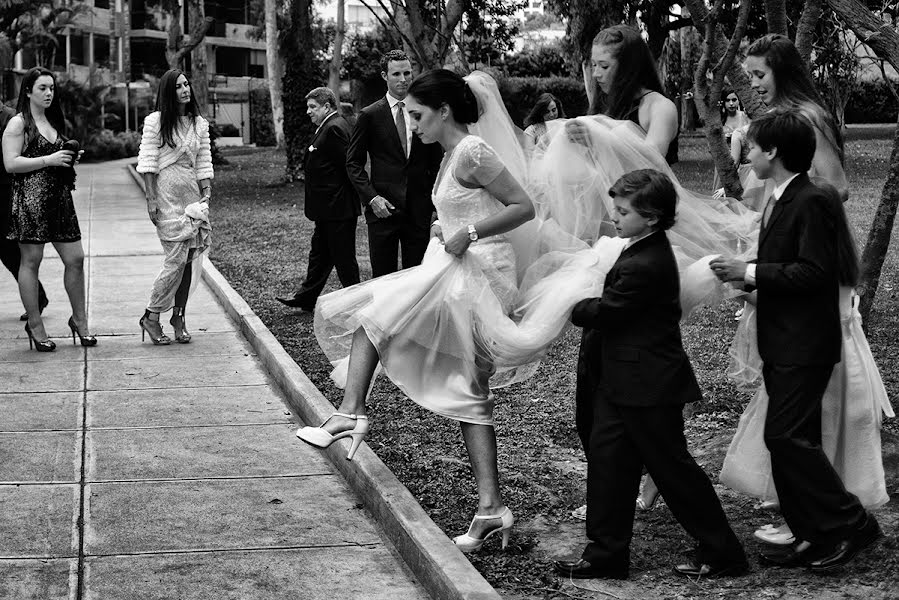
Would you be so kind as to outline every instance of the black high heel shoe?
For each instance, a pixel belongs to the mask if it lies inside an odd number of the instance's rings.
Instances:
[[[75,345],[75,335],[77,334],[81,345],[85,347],[94,347],[97,343],[97,339],[94,335],[86,336],[82,336],[77,326],[74,321],[74,317],[72,315],[68,321],[68,325],[70,328],[72,333],[73,345]]]
[[[184,307],[176,307],[173,308],[173,313],[170,322],[174,330],[174,338],[177,343],[185,344],[190,342],[192,338],[191,334],[186,329],[186,320],[184,314]],[[177,319],[180,322],[176,322]]]
[[[157,313],[153,313],[146,309],[144,316],[139,320],[139,324],[142,330],[142,341],[145,341],[145,334],[149,333],[151,340],[154,345],[171,345],[171,339],[163,333],[162,327]],[[157,315],[155,320],[150,318],[151,313]]]
[[[25,329],[29,339],[29,348],[33,348],[39,352],[53,352],[56,348],[56,344],[52,341],[48,339],[43,341],[36,340],[28,324],[26,322]]]

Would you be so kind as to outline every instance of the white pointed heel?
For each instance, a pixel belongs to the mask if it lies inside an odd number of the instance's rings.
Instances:
[[[488,538],[492,535],[498,532],[502,533],[502,547],[503,551],[507,547],[512,528],[514,524],[514,516],[507,506],[501,513],[493,515],[475,515],[467,533],[456,537],[452,540],[462,552],[474,552],[480,549]],[[496,519],[500,520],[496,527],[487,531],[483,538],[476,538],[471,535],[472,528],[474,527],[476,521],[487,520]]]
[[[296,434],[298,438],[316,447],[327,448],[337,440],[348,437],[352,437],[352,443],[346,459],[351,461],[358,448],[369,432],[369,421],[367,415],[362,415],[334,412],[320,427],[305,426],[297,430]],[[328,433],[323,427],[330,418],[335,416],[345,417],[356,421],[354,428],[335,434]]]

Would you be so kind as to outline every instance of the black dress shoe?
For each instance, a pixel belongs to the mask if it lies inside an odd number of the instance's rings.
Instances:
[[[306,312],[314,312],[314,305],[310,306],[301,302],[301,301],[296,298],[290,298],[276,297],[276,300],[285,305],[292,308],[299,308]]]
[[[582,559],[576,560],[568,560],[554,561],[553,565],[557,574],[567,577],[578,579],[604,578],[609,579],[628,579],[628,568],[617,569],[606,566],[594,565],[587,561]]]
[[[696,561],[691,561],[687,563],[676,565],[673,569],[675,573],[683,576],[695,578],[708,578],[724,576],[735,576],[745,574],[749,569],[748,561],[743,561],[713,565],[705,563],[700,563]]]
[[[808,563],[809,570],[816,573],[828,573],[838,569],[850,562],[858,553],[871,545],[882,536],[882,532],[877,522],[872,516],[868,515],[866,522],[853,536],[836,544],[832,551]]]
[[[788,568],[807,566],[812,561],[827,553],[829,548],[803,542],[795,542],[789,545],[777,547],[768,547],[759,554],[759,560],[762,565],[783,567]]]

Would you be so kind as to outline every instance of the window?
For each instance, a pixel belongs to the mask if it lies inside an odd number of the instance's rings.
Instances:
[[[94,37],[93,53],[94,51],[94,66],[106,68],[110,66],[110,40],[108,36],[106,36],[95,34]]]
[[[96,8],[105,9],[109,9],[110,7],[110,0],[94,0],[94,7]]]
[[[215,51],[216,59],[216,72],[228,76],[247,76],[249,73],[249,51],[241,48],[217,47]]]

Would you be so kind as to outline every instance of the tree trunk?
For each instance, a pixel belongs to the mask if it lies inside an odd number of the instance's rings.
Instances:
[[[768,32],[777,34],[788,35],[788,20],[786,10],[786,4],[785,0],[765,0],[765,14],[768,27]]]
[[[266,55],[272,115],[277,149],[284,149],[285,145],[284,122],[284,112],[282,96],[282,79],[284,75],[283,63],[279,48],[279,36],[277,24],[277,6],[278,0],[265,0],[265,29]]]
[[[310,140],[314,132],[314,126],[305,113],[306,108],[305,93],[316,84],[317,77],[313,67],[312,0],[291,0],[290,9],[290,24],[283,39],[282,50],[284,54],[285,73],[283,79],[284,126],[287,160],[287,179],[294,180],[301,178],[302,167]]]
[[[333,91],[339,102],[340,94],[340,71],[342,63],[342,50],[345,32],[345,21],[344,17],[345,11],[345,0],[337,0],[337,15],[336,32],[332,56],[329,67],[329,74],[328,87]]]
[[[208,107],[208,98],[207,51],[204,34],[191,53],[191,64],[192,68],[191,89],[202,114],[209,114]],[[190,25],[205,22],[205,9],[203,0],[189,0],[188,8]]]
[[[204,38],[207,31],[214,21],[211,17],[202,18],[190,24],[191,32],[187,40],[183,40],[183,32],[181,24],[181,17],[184,11],[178,0],[166,0],[160,4],[170,17],[167,32],[167,43],[165,53],[170,70],[183,68],[182,63],[185,56],[193,51]],[[203,0],[188,0],[192,3],[199,3]]]
[[[866,329],[879,284],[880,277],[891,239],[891,235],[899,201],[899,128],[897,128],[890,159],[888,175],[883,187],[881,197],[862,254],[862,273],[859,291],[861,297],[859,307]],[[890,62],[894,68],[899,69],[899,34],[891,27],[885,26],[880,18],[869,10],[859,0],[827,0],[828,4],[853,31],[859,40],[867,44],[880,57]]]
[[[824,0],[805,0],[805,4],[801,14],[797,28],[795,44],[801,56],[806,64],[810,65],[814,32],[821,15],[824,3]]]
[[[745,111],[750,118],[755,118],[767,110],[758,93],[751,89],[748,76],[740,63],[736,62],[727,70],[727,77],[741,101]],[[709,11],[703,0],[685,0],[696,28],[703,31]],[[723,57],[728,44],[728,40],[720,26],[715,26],[715,54]]]
[[[739,13],[733,36],[719,55],[721,49],[715,38],[715,32],[718,27],[717,18],[723,8],[724,0],[717,0],[713,9],[706,17],[703,54],[697,65],[694,77],[696,96],[696,104],[706,125],[706,135],[708,146],[727,196],[733,198],[741,198],[743,191],[734,162],[725,141],[721,113],[719,109],[725,75],[734,64],[740,43],[745,34],[750,10],[750,0],[741,0]],[[712,74],[712,82],[709,86],[707,75],[710,70]]]

